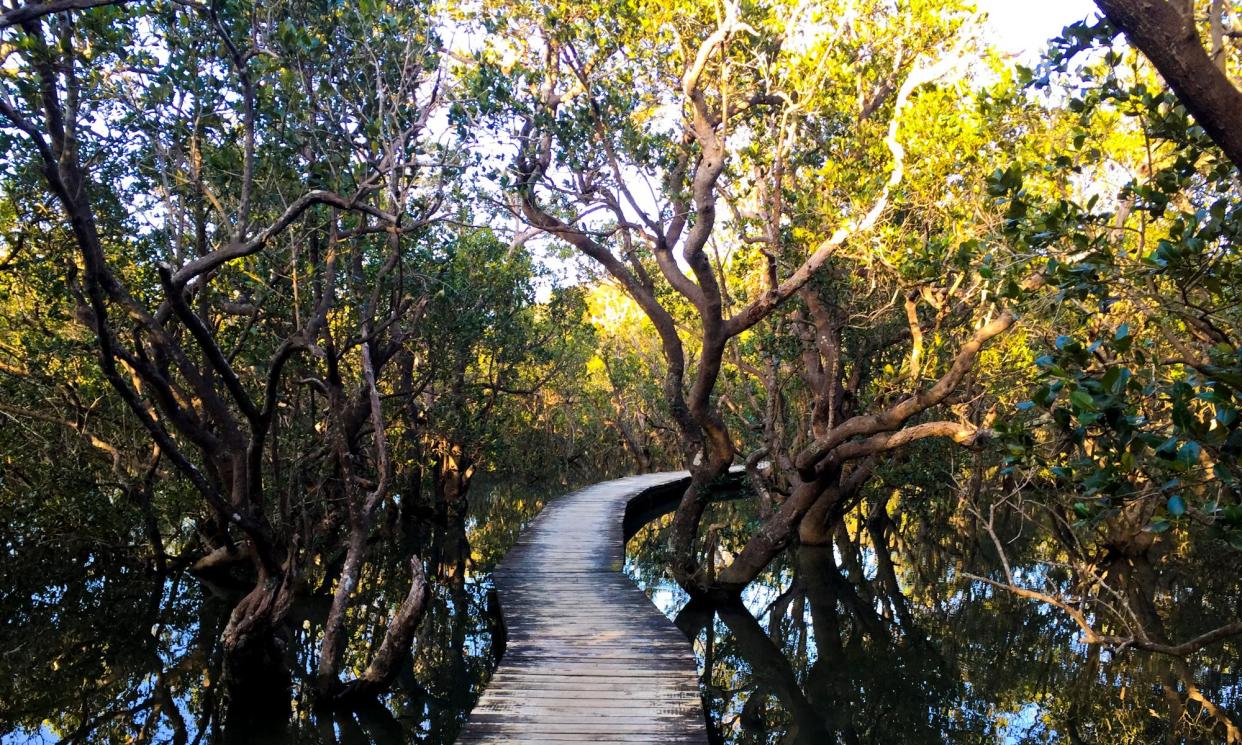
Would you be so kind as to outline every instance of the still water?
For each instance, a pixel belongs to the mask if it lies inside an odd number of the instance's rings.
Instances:
[[[899,516],[875,509],[847,516],[830,547],[803,547],[776,561],[735,606],[705,607],[693,603],[665,573],[667,517],[651,522],[629,541],[627,571],[694,643],[704,700],[717,742],[734,744],[789,743],[1207,743],[1224,741],[1219,723],[1194,701],[1186,705],[1188,685],[1237,722],[1242,715],[1242,671],[1235,653],[1218,647],[1179,663],[1172,658],[1132,651],[1114,654],[1079,642],[1079,628],[1058,611],[964,576],[998,570],[978,528],[948,510],[914,508]],[[715,559],[723,563],[758,523],[752,499],[711,504],[702,521]],[[1039,572],[1037,541],[1017,528],[1007,543],[1015,571]],[[1185,606],[1166,615],[1195,633],[1205,624],[1219,623],[1198,598],[1184,597]],[[1201,572],[1200,586],[1220,578],[1215,597],[1232,597],[1238,614],[1237,571]],[[1188,557],[1179,569],[1224,561],[1227,556]],[[1041,579],[1052,585],[1065,579],[1047,573]]]
[[[627,571],[694,642],[713,739],[720,743],[1108,743],[1213,742],[1212,724],[1191,708],[1174,706],[1179,679],[1166,660],[1136,653],[1113,655],[1079,643],[1076,629],[1055,611],[968,580],[962,571],[987,572],[988,556],[975,545],[968,529],[945,515],[907,515],[846,521],[832,547],[799,549],[770,567],[735,606],[709,607],[691,603],[664,572],[666,516],[649,522],[630,540]],[[2,743],[185,743],[254,741],[256,733],[231,731],[225,725],[218,636],[228,612],[229,589],[205,585],[186,573],[162,579],[128,565],[124,553],[94,549],[78,554],[72,568],[50,573],[37,560],[25,568],[10,561],[0,572],[0,737]],[[556,486],[475,485],[468,515],[431,529],[419,541],[435,591],[434,602],[420,626],[412,663],[386,698],[360,710],[325,715],[310,708],[309,685],[317,632],[328,607],[326,593],[311,593],[296,613],[288,651],[294,689],[271,704],[288,741],[299,743],[451,743],[494,668],[500,640],[489,573]],[[361,665],[384,628],[384,610],[407,589],[373,569],[353,614],[351,653]],[[1191,660],[1189,673],[1201,692],[1237,718],[1242,715],[1238,665],[1218,649]],[[748,500],[712,504],[703,522],[712,557],[723,563],[757,519]]]
[[[0,577],[0,743],[221,743],[281,740],[296,743],[416,743],[451,744],[495,665],[496,608],[490,597],[490,571],[556,487],[479,486],[472,491],[471,506],[464,519],[446,519],[417,538],[434,595],[414,641],[415,657],[386,698],[360,710],[326,715],[311,707],[312,672],[319,632],[332,598],[328,590],[313,591],[296,607],[286,655],[293,679],[291,696],[277,690],[270,704],[274,726],[262,733],[227,727],[218,638],[227,618],[235,588],[205,585],[186,572],[164,580],[126,564],[124,554],[110,555],[93,550],[78,556],[74,570],[48,579],[35,552],[30,552],[31,567],[4,566]],[[365,667],[370,647],[382,640],[386,610],[401,599],[409,587],[382,569],[403,563],[373,557],[347,624],[354,630],[344,670]]]

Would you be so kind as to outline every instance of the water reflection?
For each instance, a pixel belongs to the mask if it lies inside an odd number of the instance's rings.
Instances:
[[[734,605],[693,604],[666,575],[665,519],[653,507],[631,516],[628,570],[695,644],[714,742],[742,745],[811,743],[1102,743],[1217,742],[1220,738],[1202,707],[1187,706],[1187,681],[1232,716],[1242,714],[1242,692],[1236,660],[1219,647],[1175,665],[1169,658],[1137,653],[1112,654],[1078,643],[1078,630],[1056,611],[963,578],[962,572],[987,573],[994,561],[976,528],[950,512],[904,510],[899,520],[881,504],[868,504],[847,516],[830,547],[797,549],[774,564]],[[286,741],[293,743],[451,743],[497,663],[497,615],[488,574],[556,487],[475,484],[469,513],[458,520],[434,515],[408,525],[403,539],[425,557],[436,595],[415,641],[415,654],[390,695],[328,714],[310,707],[310,671],[330,599],[325,590],[304,592],[285,642],[289,679],[229,698],[224,691],[218,638],[238,588],[180,573],[161,579],[122,549],[83,548],[67,556],[58,544],[27,544],[0,564],[0,740],[6,743],[169,743]],[[409,583],[395,560],[373,562],[349,621],[355,632],[346,667],[364,667],[386,624],[385,614]],[[757,524],[750,500],[713,503],[704,519],[706,546],[719,566]],[[1196,594],[1183,594],[1184,606],[1164,615],[1192,630],[1205,614]],[[1211,581],[1239,582],[1236,572],[1201,573],[1194,592],[1238,598]],[[1033,554],[1032,538],[1016,533],[1006,537],[1012,561]],[[1203,564],[1221,560],[1205,554],[1187,559]]]
[[[0,568],[0,737],[2,743],[201,743],[282,742],[351,745],[355,743],[419,743],[438,745],[452,742],[495,666],[497,618],[489,573],[548,495],[565,490],[559,486],[474,485],[468,515],[427,517],[406,527],[403,550],[417,549],[425,558],[435,597],[417,632],[414,657],[390,694],[343,711],[315,711],[310,694],[319,633],[331,602],[327,581],[303,593],[292,613],[293,622],[282,640],[288,676],[282,680],[257,680],[242,690],[221,685],[222,657],[218,639],[239,590],[223,575],[206,582],[182,570],[165,578],[138,563],[128,551],[84,550],[71,558],[54,551],[12,551]],[[350,613],[351,640],[344,669],[364,667],[387,624],[386,614],[409,586],[398,556],[372,561]]]
[[[992,563],[985,546],[974,541],[969,525],[956,524],[950,515],[904,515],[899,523],[879,504],[854,512],[841,524],[830,547],[800,547],[779,561],[734,604],[713,606],[689,600],[666,575],[665,534],[669,518],[655,519],[630,540],[627,571],[694,642],[713,739],[721,743],[1092,743],[1219,742],[1219,731],[1204,709],[1185,705],[1191,681],[1204,696],[1236,717],[1242,712],[1242,687],[1237,666],[1226,648],[1192,658],[1179,673],[1170,658],[1129,651],[1116,656],[1079,643],[1078,629],[1058,612],[962,577],[962,572],[986,573]],[[708,564],[725,562],[757,521],[749,502],[733,501],[711,505],[705,519]],[[1036,548],[1015,534],[1010,559],[1028,554]]]

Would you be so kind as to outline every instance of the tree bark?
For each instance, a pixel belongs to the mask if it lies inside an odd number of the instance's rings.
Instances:
[[[372,697],[386,690],[401,672],[401,664],[409,655],[415,632],[424,614],[430,595],[429,588],[420,557],[414,556],[409,560],[412,578],[409,591],[395,614],[390,621],[381,644],[365,671],[359,677],[341,684],[333,695],[335,701],[342,701],[360,697]]]
[[[1193,16],[1193,8],[1180,8],[1165,0],[1095,0],[1107,19],[1123,32],[1129,41],[1149,59],[1185,107],[1235,166],[1242,167],[1242,95],[1203,47]]]

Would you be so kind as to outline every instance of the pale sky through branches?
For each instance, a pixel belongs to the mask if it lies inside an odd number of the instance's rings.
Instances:
[[[1049,40],[1059,35],[1065,26],[1098,14],[1098,8],[1092,0],[976,0],[977,9],[987,14],[985,41],[1002,51],[1013,55],[1024,64],[1032,65],[1037,63]],[[552,286],[578,276],[574,261],[567,261],[547,252],[543,258],[545,266],[553,267],[558,277],[539,285],[538,296],[541,301],[549,297]],[[523,227],[515,224],[514,232],[520,232]]]
[[[1097,7],[1089,0],[977,0],[978,8],[989,15],[990,37],[999,48],[1026,58],[1039,54],[1049,39],[1058,35],[1064,26],[1098,13]]]

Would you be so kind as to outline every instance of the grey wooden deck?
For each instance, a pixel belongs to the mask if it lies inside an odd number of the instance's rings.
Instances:
[[[460,736],[462,743],[707,743],[695,661],[688,641],[622,572],[624,557],[622,520],[627,502],[641,492],[684,478],[687,474],[670,473],[632,477],[598,484],[551,501],[521,537],[494,574],[508,633],[507,649],[496,672]]]

